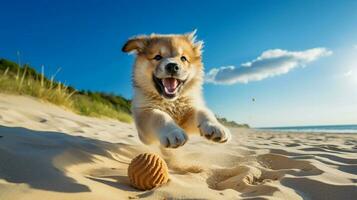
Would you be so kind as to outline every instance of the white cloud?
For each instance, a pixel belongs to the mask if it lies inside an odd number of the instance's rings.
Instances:
[[[353,46],[355,50],[356,49],[357,49],[357,44]]]
[[[343,74],[345,77],[349,77],[353,75],[353,71],[351,70],[348,71]]]
[[[252,61],[241,64],[242,65],[238,67],[232,66],[225,66],[217,68],[211,69],[206,75],[206,81],[211,83],[222,84],[247,83],[253,81],[259,81],[269,77],[271,77],[288,73],[291,70],[298,67],[305,67],[309,63],[318,59],[324,56],[329,56],[333,52],[325,48],[314,48],[303,51],[290,51],[278,49],[274,49],[265,51],[258,57]]]

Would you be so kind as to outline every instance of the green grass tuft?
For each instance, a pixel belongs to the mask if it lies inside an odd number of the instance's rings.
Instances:
[[[120,112],[111,105],[98,101],[94,100],[91,98],[87,96],[83,95],[77,95],[73,97],[74,102],[73,107],[79,114],[96,117],[100,117],[103,116],[119,120],[120,121],[127,122],[131,122],[132,120],[131,116],[128,113],[120,111]]]

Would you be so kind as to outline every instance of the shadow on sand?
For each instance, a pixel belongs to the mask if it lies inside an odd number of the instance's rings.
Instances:
[[[25,183],[33,188],[52,191],[72,193],[81,192],[89,192],[91,188],[77,182],[72,178],[65,175],[63,168],[67,166],[71,165],[94,161],[94,155],[100,155],[115,160],[108,151],[118,151],[120,145],[79,136],[72,136],[67,134],[56,132],[48,132],[36,131],[24,128],[0,126],[0,179],[4,179],[8,182],[15,183]],[[74,153],[73,158],[70,162],[65,159],[56,159],[66,151]],[[118,183],[115,187],[117,186],[124,190],[132,190],[129,186],[123,186]]]

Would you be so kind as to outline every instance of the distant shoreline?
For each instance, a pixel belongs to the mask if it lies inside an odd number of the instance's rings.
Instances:
[[[270,127],[252,128],[258,131],[267,131],[286,132],[299,132],[318,133],[357,133],[357,124],[350,124],[348,125],[325,125],[305,126],[298,126],[278,127]]]

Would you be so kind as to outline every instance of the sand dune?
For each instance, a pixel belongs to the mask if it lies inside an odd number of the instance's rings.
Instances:
[[[24,200],[41,199],[52,200],[101,199],[105,200],[132,199],[313,199],[357,199],[357,134],[324,134],[259,132],[247,129],[232,129],[233,139],[229,144],[214,144],[194,135],[184,147],[175,150],[161,149],[156,146],[145,146],[139,142],[134,126],[112,120],[91,118],[77,115],[59,107],[28,97],[6,95],[0,94],[0,200]],[[141,152],[155,152],[163,156],[168,164],[170,172],[170,182],[164,186],[148,191],[139,191],[131,187],[127,175],[127,168],[131,159]]]

